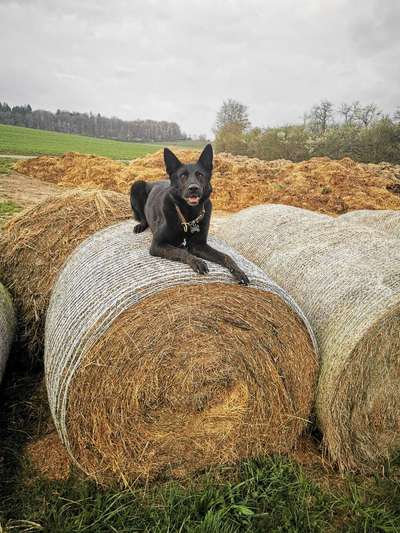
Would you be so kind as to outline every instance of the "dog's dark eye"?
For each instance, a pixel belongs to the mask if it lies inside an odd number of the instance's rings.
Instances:
[[[183,179],[187,179],[188,175],[185,173],[183,174],[181,174],[180,178]]]
[[[201,178],[203,177],[203,174],[200,172],[196,172],[196,177]]]

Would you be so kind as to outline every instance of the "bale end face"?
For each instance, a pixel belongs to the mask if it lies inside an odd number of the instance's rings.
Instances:
[[[326,411],[331,412],[331,418],[320,416],[324,437],[323,442],[328,453],[341,470],[372,472],[397,455],[400,449],[400,411],[398,403],[400,396],[400,319],[398,305],[394,305],[391,309],[387,309],[374,323],[357,343],[349,357],[348,365],[342,368],[340,377],[333,379],[334,373],[322,372],[317,401],[317,414]]]
[[[103,484],[116,478],[123,481],[139,478],[149,479],[162,475],[182,476],[214,464],[229,463],[242,458],[287,451],[293,447],[304,428],[312,406],[317,370],[316,356],[308,332],[299,317],[276,295],[262,290],[221,283],[173,287],[154,294],[121,314],[95,344],[83,355],[80,366],[70,384],[66,417],[66,432],[63,437],[74,459],[91,476]]]

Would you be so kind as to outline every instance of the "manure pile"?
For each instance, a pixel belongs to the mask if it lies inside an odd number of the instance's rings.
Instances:
[[[225,268],[209,263],[210,273],[205,276],[197,275],[186,265],[149,256],[150,232],[133,235],[134,221],[125,221],[97,232],[82,243],[68,259],[55,284],[46,318],[45,371],[50,405],[59,435],[75,462],[89,475],[103,484],[116,479],[125,483],[138,478],[150,479],[162,475],[181,476],[213,464],[225,463],[274,452],[285,452],[294,447],[308,422],[314,400],[318,363],[314,348],[313,335],[303,314],[291,298],[259,269],[224,245],[211,239],[213,245],[232,255],[251,280],[250,287],[239,286]]]
[[[213,181],[213,204],[215,209],[236,212],[246,207],[267,203],[277,203],[296,206],[329,214],[338,214],[357,209],[400,209],[400,187],[398,166],[391,166],[387,164],[373,165],[358,163],[348,158],[336,161],[326,157],[314,158],[308,161],[297,163],[285,160],[267,161],[223,153],[215,155]],[[16,163],[15,168],[20,172],[64,186],[109,189],[124,193],[128,191],[132,182],[139,179],[154,180],[165,178],[163,153],[161,151],[135,160],[128,165],[124,165],[103,157],[88,156],[75,153],[68,153],[61,157],[41,157]],[[177,150],[176,155],[184,162],[191,162],[198,159],[200,152],[193,150]]]
[[[15,327],[15,320],[14,311],[10,296],[1,283],[0,284],[0,382],[1,382],[11,346]]]
[[[321,366],[316,403],[316,413],[324,444],[332,459],[343,469],[374,469],[397,453],[400,447],[400,252],[399,241],[370,226],[349,223],[333,218],[293,207],[278,205],[264,205],[245,210],[240,213],[214,223],[214,233],[264,270],[293,297],[305,312],[316,334],[321,354]]]
[[[74,191],[42,202],[14,217],[3,227],[0,236],[0,270],[4,282],[12,294],[17,311],[21,339],[25,341],[33,358],[39,355],[43,347],[44,321],[51,291],[55,280],[64,262],[80,242],[98,230],[111,224],[131,217],[131,210],[127,196],[110,191]]]

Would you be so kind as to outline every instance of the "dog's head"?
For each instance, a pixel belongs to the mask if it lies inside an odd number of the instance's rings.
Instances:
[[[170,178],[172,190],[172,195],[177,199],[182,199],[190,206],[195,206],[209,197],[212,191],[211,182],[213,163],[213,152],[211,144],[207,144],[196,163],[192,164],[182,164],[172,151],[167,148],[164,149],[164,159],[167,172]]]

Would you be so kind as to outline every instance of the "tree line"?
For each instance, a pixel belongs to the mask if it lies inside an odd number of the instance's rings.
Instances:
[[[346,103],[336,106],[326,99],[313,106],[309,112],[305,113],[302,124],[291,124],[280,127],[255,128],[251,127],[247,107],[239,102],[230,99],[224,102],[217,116],[214,132],[216,150],[268,160],[279,159],[288,159],[294,161],[300,161],[319,156],[326,156],[336,159],[350,157],[356,161],[377,163],[383,161],[400,164],[400,107],[392,115],[383,113],[376,104]]]
[[[0,123],[59,132],[85,135],[95,137],[126,141],[144,141],[151,142],[184,140],[188,137],[182,132],[178,124],[174,122],[147,120],[141,120],[125,121],[115,117],[108,118],[100,114],[73,112],[58,109],[55,113],[40,109],[32,110],[31,105],[12,106],[0,102]]]

